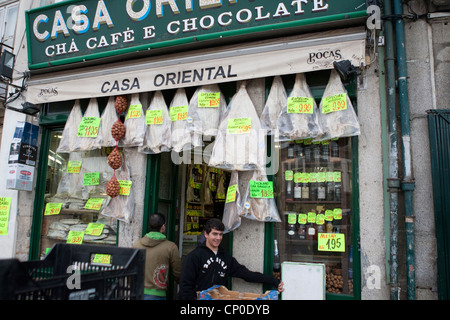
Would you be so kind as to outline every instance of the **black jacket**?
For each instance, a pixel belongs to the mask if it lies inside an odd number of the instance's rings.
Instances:
[[[190,253],[186,257],[183,262],[182,274],[180,278],[178,298],[184,300],[195,300],[197,297],[197,291],[201,291],[209,288],[215,285],[222,285],[227,286],[228,277],[237,277],[249,282],[264,283],[278,287],[280,281],[268,275],[263,274],[259,272],[254,272],[249,270],[244,266],[238,263],[237,260],[224,251],[220,246],[217,255],[206,246],[205,243],[201,243]]]

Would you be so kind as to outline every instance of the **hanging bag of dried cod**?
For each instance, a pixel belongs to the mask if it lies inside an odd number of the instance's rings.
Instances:
[[[85,113],[84,114],[81,122],[78,128],[77,136],[74,147],[75,151],[88,151],[98,149],[100,148],[96,140],[101,120],[98,105],[97,98],[91,98]]]
[[[278,131],[274,141],[285,141],[306,139],[310,138],[314,138],[322,134],[322,130],[319,124],[318,115],[318,109],[305,78],[304,74],[296,74],[294,86],[287,99],[287,101],[280,114],[277,121],[277,127]]]
[[[125,119],[124,123],[125,129],[125,135],[123,139],[119,142],[119,146],[128,147],[137,147],[143,145],[146,128],[146,119],[144,111],[138,94],[132,94],[130,103]]]
[[[253,103],[248,94],[245,81],[243,81],[238,91],[233,97],[227,110],[219,126],[219,130],[215,140],[211,156],[209,161],[209,165],[215,167],[230,170],[263,170],[266,165],[266,137],[265,130],[262,130],[260,120],[257,114]]]
[[[255,170],[250,180],[242,200],[243,211],[241,212],[240,216],[245,218],[262,222],[281,222],[280,218],[274,198],[273,187],[273,182],[268,180],[265,171],[261,171]]]
[[[171,102],[169,111],[172,124],[171,130],[172,130],[171,134],[172,142],[171,140],[172,150],[176,152],[180,152],[184,150],[189,150],[198,146],[202,146],[201,136],[195,133],[188,132],[187,123],[187,116],[189,105],[188,99],[184,88],[179,88],[176,92],[174,97]]]
[[[189,132],[193,132],[200,135],[211,136],[216,136],[218,128],[220,123],[221,117],[227,106],[225,99],[219,88],[215,83],[211,85],[206,85],[198,88],[190,100],[187,115],[188,128]]]
[[[155,154],[170,151],[171,147],[171,128],[172,124],[167,105],[164,99],[164,97],[161,91],[157,91],[152,98],[148,108],[146,111],[146,122],[147,126],[144,139],[143,145],[137,148],[139,152],[149,154]]]
[[[320,125],[323,130],[323,134],[315,140],[326,140],[335,138],[355,136],[360,134],[360,127],[359,122],[351,101],[338,73],[334,70],[332,70],[330,76],[329,81],[325,90],[319,107],[320,111],[319,118]]]
[[[105,108],[102,114],[98,134],[95,140],[95,145],[99,147],[99,148],[104,147],[112,147],[116,146],[116,142],[115,138],[111,135],[111,129],[113,125],[118,119],[118,117],[115,106],[115,98],[113,96],[109,97],[109,98]]]
[[[59,145],[56,151],[58,153],[69,153],[75,151],[75,142],[77,137],[78,129],[83,117],[79,100],[76,100],[69,115],[65,125]]]
[[[225,199],[224,211],[223,215],[222,220],[225,226],[224,233],[230,232],[238,228],[241,224],[241,213],[243,209],[241,202],[241,198],[239,188],[239,171],[232,171],[230,180]]]
[[[261,115],[261,124],[263,129],[267,130],[267,135],[276,135],[277,125],[278,118],[283,109],[286,108],[287,98],[286,91],[284,85],[280,76],[275,76],[273,80],[272,84],[265,106]]]

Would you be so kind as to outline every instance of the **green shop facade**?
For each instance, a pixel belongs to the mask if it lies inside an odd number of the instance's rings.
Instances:
[[[363,1],[185,1],[161,1],[89,0],[85,1],[68,1],[26,11],[29,68],[31,72],[25,100],[41,107],[39,123],[41,134],[29,258],[40,259],[54,243],[73,241],[70,231],[84,231],[81,244],[86,243],[129,247],[148,231],[148,217],[155,212],[162,212],[168,221],[167,237],[178,244],[182,258],[196,246],[203,224],[211,217],[223,218],[232,171],[207,165],[215,138],[203,137],[202,146],[186,151],[169,150],[151,154],[143,152],[138,145],[117,144],[123,159],[121,168],[115,173],[106,160],[116,147],[110,144],[88,150],[63,151],[60,144],[68,138],[76,107],[86,118],[94,108],[100,118],[118,95],[138,98],[145,112],[156,92],[161,92],[168,107],[182,88],[189,101],[201,86],[216,84],[228,106],[244,80],[258,116],[262,113],[275,79],[279,77],[288,95],[293,90],[297,74],[303,74],[318,107],[334,68],[333,62],[346,60],[362,70],[362,75],[341,80],[360,120],[361,134],[319,143],[308,140],[278,141],[271,135],[266,137],[267,177],[273,184],[273,196],[280,222],[266,222],[242,217],[239,228],[225,234],[222,245],[241,262],[252,269],[282,277],[288,287],[298,285],[297,280],[307,278],[313,267],[321,273],[306,296],[320,292],[319,299],[361,299],[360,223],[361,198],[371,197],[360,189],[359,171],[372,165],[359,160],[359,139],[374,132],[382,136],[381,129],[370,127],[370,113],[380,113],[378,90],[370,90],[374,66],[373,29],[367,29],[367,4]],[[119,180],[130,181],[121,188],[122,205],[105,194],[106,186],[113,174],[124,175]],[[232,279],[229,287],[233,290],[263,292],[266,288]],[[330,179],[325,194],[316,193],[322,184],[305,178],[319,172]],[[99,234],[85,232],[89,223],[99,223],[104,230]],[[250,178],[247,172],[240,172],[242,195]],[[283,270],[274,270],[274,251],[279,253]],[[296,191],[301,187],[315,189],[306,197]],[[56,212],[46,208],[49,203],[63,203]],[[382,138],[368,148],[380,148]],[[127,112],[118,116],[125,122]],[[331,235],[326,239],[320,239],[320,235]],[[177,286],[171,284],[173,296]],[[102,199],[96,204],[91,198]],[[82,176],[96,176],[90,180]]]

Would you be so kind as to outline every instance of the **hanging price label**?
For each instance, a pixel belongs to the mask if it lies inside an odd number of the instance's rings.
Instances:
[[[219,107],[220,96],[220,92],[216,92],[212,93],[208,92],[199,92],[198,95],[198,107],[201,108],[215,108]]]
[[[294,174],[292,170],[286,170],[285,173],[285,179],[286,181],[290,181],[293,180],[294,176]]]
[[[302,181],[303,174],[299,172],[296,172],[294,175],[294,183],[301,183]]]
[[[326,114],[327,113],[344,110],[348,109],[347,108],[347,95],[346,93],[342,93],[324,98],[322,102],[322,113]]]
[[[101,118],[99,117],[83,117],[79,126],[77,136],[80,137],[90,137],[94,138],[97,136],[99,128]]]
[[[298,223],[301,224],[306,224],[307,222],[307,215],[303,213],[299,213],[298,216]]]
[[[339,220],[342,219],[342,209],[340,208],[335,208],[333,211],[333,217],[335,220]]]
[[[85,234],[89,235],[98,236],[102,234],[104,226],[104,224],[98,223],[89,223],[85,230]]]
[[[271,181],[257,181],[251,180],[250,183],[250,197],[255,198],[273,198],[273,182]]]
[[[46,208],[44,212],[44,215],[56,215],[60,213],[62,207],[62,203],[47,203],[46,206]]]
[[[99,179],[100,173],[98,172],[91,172],[89,173],[85,173],[83,177],[83,186],[86,186],[99,185]]]
[[[341,182],[341,173],[340,171],[336,171],[332,173],[334,174],[333,179],[335,182]]]
[[[80,173],[82,162],[83,161],[68,161],[67,172],[68,173]]]
[[[328,221],[333,221],[334,217],[333,212],[333,210],[328,209],[326,210],[325,211],[325,220]]]
[[[251,118],[229,118],[228,121],[227,132],[230,134],[242,134],[250,132],[251,128]]]
[[[319,225],[323,225],[325,221],[325,215],[323,214],[317,214],[316,219],[316,224]]]
[[[176,121],[185,120],[187,119],[188,105],[184,105],[186,106],[178,106],[170,107],[170,116],[172,121]]]
[[[233,186],[229,186],[227,190],[226,201],[226,203],[233,202],[236,200],[237,185],[231,185]]]
[[[11,204],[12,198],[10,197],[0,197],[0,235],[8,235],[8,231],[9,215]]]
[[[310,223],[315,223],[316,221],[316,213],[314,212],[308,212],[307,217],[307,222]]]
[[[129,196],[130,194],[131,189],[132,181],[122,180],[118,180],[120,187],[119,195]]]
[[[74,230],[70,231],[69,232],[66,243],[71,244],[82,244],[84,236],[84,231],[72,231]]]
[[[101,208],[102,204],[104,200],[104,198],[90,198],[86,203],[84,208],[90,210],[98,210],[98,212]]]
[[[340,233],[318,233],[318,251],[326,251],[341,252],[345,252],[345,235]]]
[[[134,104],[129,106],[128,111],[126,117],[126,119],[138,118],[141,116],[142,112],[142,104]]]
[[[314,109],[313,108],[313,100],[312,98],[304,97],[289,97],[287,101],[287,113],[296,113],[313,114]]]
[[[146,113],[146,124],[149,125],[156,125],[163,124],[163,110],[159,109],[160,110],[147,110]]]

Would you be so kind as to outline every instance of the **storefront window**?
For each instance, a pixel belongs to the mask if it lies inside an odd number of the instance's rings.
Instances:
[[[320,263],[325,264],[326,276],[326,293],[353,294],[352,237],[352,150],[350,138],[341,138],[334,140],[324,141],[317,143],[310,140],[283,142],[274,147],[280,148],[280,170],[276,176],[276,181],[279,192],[277,201],[282,223],[275,224],[274,237],[277,242],[281,261],[312,263]]]
[[[117,229],[116,219],[101,215],[109,200],[105,192],[107,183],[113,174],[113,170],[108,166],[107,157],[113,148],[104,148],[87,152],[57,153],[62,136],[62,130],[51,131],[47,163],[47,174],[45,186],[45,202],[42,215],[41,239],[39,253],[41,258],[54,243],[63,242],[116,245]],[[91,183],[86,180],[91,173],[98,178]],[[89,205],[90,200],[93,204]]]

